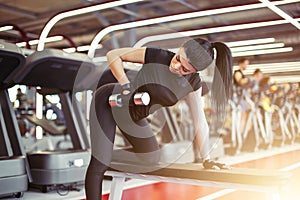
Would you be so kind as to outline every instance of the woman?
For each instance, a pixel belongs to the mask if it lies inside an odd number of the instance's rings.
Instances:
[[[217,52],[216,61],[216,65],[211,92],[213,100],[213,104],[218,114],[218,120],[224,117],[224,109],[228,99],[231,94],[232,80],[232,57],[229,49],[224,43],[218,42],[212,43],[200,38],[196,39],[192,39],[184,43],[176,54],[169,51],[157,48],[144,47],[140,48],[123,48],[113,50],[107,53],[107,57],[110,67],[111,72],[118,83],[107,83],[98,88],[94,95],[91,107],[90,122],[91,133],[92,153],[91,161],[86,176],[86,188],[87,200],[101,200],[102,182],[105,173],[111,161],[114,138],[117,125],[125,137],[131,144],[138,158],[144,163],[155,163],[159,161],[159,146],[145,118],[150,114],[161,107],[172,106],[179,100],[186,97],[190,108],[195,130],[195,140],[201,155],[203,162],[204,168],[226,168],[226,165],[209,160],[209,132],[201,101],[201,87],[202,83],[198,72],[203,70],[210,66],[214,65],[214,48]],[[129,81],[123,66],[123,62],[130,62],[144,64],[133,81]],[[139,106],[133,105],[132,95],[137,92],[149,92],[151,101],[149,105],[145,106]],[[121,93],[123,101],[123,106],[111,108],[108,103],[108,97],[114,93]]]

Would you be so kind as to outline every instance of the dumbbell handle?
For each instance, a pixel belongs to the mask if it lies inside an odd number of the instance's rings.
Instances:
[[[142,92],[140,93],[136,93],[134,96],[133,100],[135,105],[149,105],[150,101],[150,95],[146,92]],[[112,94],[109,98],[109,105],[112,107],[122,107],[123,103],[122,102],[121,94]]]

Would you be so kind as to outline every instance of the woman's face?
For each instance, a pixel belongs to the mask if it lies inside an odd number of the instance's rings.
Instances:
[[[180,75],[185,75],[189,74],[197,72],[196,71],[196,70],[189,62],[185,53],[184,49],[182,48],[179,49],[179,50],[172,59],[170,64],[169,69],[172,73]]]

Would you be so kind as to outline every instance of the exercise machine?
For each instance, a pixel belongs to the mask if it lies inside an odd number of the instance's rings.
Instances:
[[[17,120],[10,101],[7,90],[9,87],[13,86],[13,76],[15,71],[22,67],[25,62],[25,58],[20,49],[16,45],[0,40],[0,197],[12,195],[16,197],[22,197],[24,192],[28,190],[28,181],[30,181],[30,173],[25,151],[21,143],[21,135],[18,126]]]
[[[55,91],[59,95],[65,120],[67,130],[72,142],[73,148],[59,151],[42,151],[29,153],[28,156],[32,177],[33,179],[31,185],[39,188],[44,192],[63,186],[77,190],[76,185],[84,181],[86,169],[88,165],[90,157],[89,148],[89,143],[87,137],[87,132],[80,115],[80,110],[79,103],[75,97],[75,93],[79,91],[75,84],[80,81],[88,74],[93,72],[95,66],[92,62],[85,54],[75,53],[67,53],[61,50],[55,49],[46,49],[44,50],[35,52],[27,57],[25,65],[19,70],[15,80],[19,84],[29,86],[45,88],[50,92]]]
[[[224,148],[225,154],[231,155],[235,155],[240,153],[242,148],[243,142],[242,133],[242,129],[240,121],[241,120],[242,112],[241,102],[244,100],[243,91],[242,91],[235,87],[234,90],[233,96],[232,98],[228,100],[230,109],[231,126],[229,130],[224,129],[225,134],[224,135]]]

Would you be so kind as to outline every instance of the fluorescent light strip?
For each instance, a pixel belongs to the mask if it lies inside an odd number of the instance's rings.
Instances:
[[[250,64],[244,72],[246,74],[252,74],[255,69],[258,68],[267,73],[282,72],[299,71],[300,71],[300,62],[282,62],[278,63],[274,63],[258,64]],[[233,69],[236,70],[240,67],[238,66],[233,66]]]
[[[248,56],[252,55],[256,55],[269,54],[276,53],[289,52],[293,50],[293,48],[291,47],[288,47],[284,48],[278,48],[274,49],[258,50],[249,51],[239,52],[233,52],[232,55],[234,57]]]
[[[238,47],[230,48],[232,52],[237,52],[248,51],[253,50],[266,49],[277,48],[284,47],[284,43],[272,43],[272,44],[256,45],[246,46]]]
[[[261,67],[265,68],[272,67],[282,66],[285,67],[296,66],[300,66],[300,62],[299,61],[297,62],[284,62],[272,63],[256,64],[249,64],[248,67],[251,68]],[[236,65],[232,67],[237,68],[239,67]]]
[[[262,38],[260,39],[246,40],[240,41],[230,42],[226,42],[226,45],[229,47],[244,46],[248,45],[259,44],[270,43],[275,42],[275,38]]]
[[[250,74],[251,74],[255,71],[254,70],[258,68],[265,73],[270,73],[287,72],[292,72],[299,71],[300,69],[299,67],[288,67],[290,68],[280,66],[272,68],[266,68],[259,66],[258,67],[245,70],[244,73],[245,75]]]
[[[280,16],[288,21],[298,29],[300,30],[300,24],[293,18],[285,12],[276,6],[271,2],[267,0],[258,0],[260,1],[271,10]]]
[[[86,46],[81,46],[77,47],[77,51],[80,51],[78,52],[83,51],[88,51],[90,49],[90,45],[84,45]],[[98,44],[99,45],[95,48],[97,49],[101,49],[103,46],[104,45]]]
[[[5,31],[12,30],[13,28],[13,26],[2,26],[4,27],[0,27],[0,32]]]
[[[190,31],[186,31],[174,33],[157,35],[151,36],[146,37],[138,41],[134,46],[135,47],[140,47],[150,42],[156,41],[160,41],[170,39],[180,38],[185,37],[199,35],[203,35],[212,33],[216,33],[232,31],[241,30],[247,29],[264,27],[278,25],[290,23],[286,20],[276,20],[274,21],[269,21],[252,23],[244,24],[232,25],[220,27],[209,28],[197,30]],[[300,18],[296,19],[299,20],[299,19]]]
[[[101,57],[96,57],[92,58],[93,62],[96,63],[102,63],[107,61],[107,60],[106,56],[99,56]]]
[[[88,56],[92,58],[95,54],[95,48],[98,43],[108,34],[114,31],[122,30],[144,26],[173,21],[188,19],[194,18],[198,17],[209,16],[217,14],[227,13],[239,11],[243,11],[253,9],[261,8],[265,7],[265,5],[260,3],[259,4],[255,4],[239,6],[223,8],[218,9],[201,11],[181,14],[174,15],[163,17],[156,18],[137,21],[121,24],[110,26],[105,28],[98,33],[94,38],[91,44],[91,47],[88,53]],[[300,2],[300,0],[289,0],[291,1],[286,0],[286,1],[277,2],[274,4],[279,5],[287,4],[289,3]]]
[[[72,53],[76,52],[76,48],[72,47],[71,48],[67,48],[61,49],[64,51],[68,53]]]
[[[25,47],[26,46],[26,42],[20,42],[15,44],[19,47]]]
[[[60,41],[64,39],[63,36],[55,36],[47,38],[46,37],[46,41],[45,42],[47,43]],[[36,40],[31,40],[29,41],[29,45],[37,45],[39,41],[40,40],[34,39]],[[26,42],[22,42],[15,44],[20,47],[24,47],[26,46]]]
[[[275,83],[291,83],[295,82],[298,83],[300,79],[300,78],[299,74],[298,76],[274,76],[270,77],[270,79],[271,77],[270,82]]]
[[[272,63],[258,64],[254,64],[248,65],[252,67],[260,66],[265,67],[280,66],[300,66],[300,62],[281,62],[277,63]]]
[[[63,36],[54,36],[52,37],[46,38],[45,42],[47,43],[60,41],[64,39]],[[39,41],[38,39],[34,40],[29,41],[29,44],[32,45],[36,45],[40,42]]]
[[[77,51],[88,51],[90,47],[90,45],[84,45],[86,46],[81,46],[77,47]]]
[[[143,0],[121,0],[117,1],[114,1],[112,2],[95,5],[74,10],[61,13],[55,16],[50,20],[48,22],[45,26],[41,33],[38,44],[37,49],[39,51],[43,50],[44,48],[45,39],[47,38],[48,34],[53,26],[59,21],[65,18],[66,18],[79,15],[97,11],[104,10],[106,9],[115,7],[125,5],[142,1],[145,1]]]
[[[63,49],[65,52],[72,53],[76,51],[77,50],[79,52],[84,51],[88,51],[90,47],[90,45],[86,45],[82,46],[78,46],[77,49],[73,47],[71,48],[65,48]],[[101,49],[102,47],[102,46],[100,43],[97,48],[97,49]]]
[[[289,67],[291,68],[283,67],[277,67],[273,69],[267,68],[262,69],[263,71],[268,73],[272,73],[276,72],[274,73],[281,72],[292,72],[299,71],[300,69],[299,67]]]

